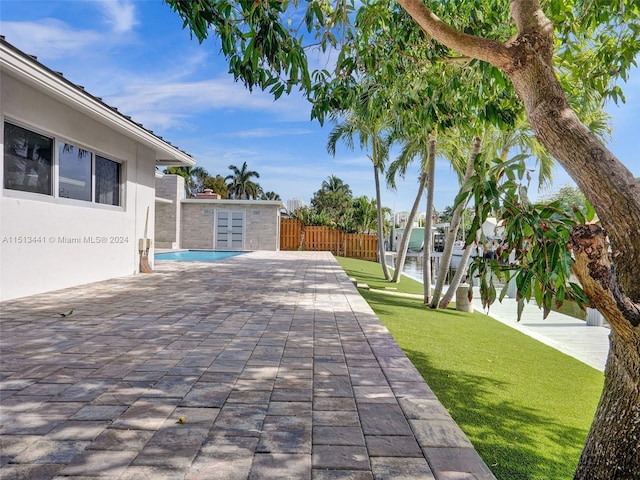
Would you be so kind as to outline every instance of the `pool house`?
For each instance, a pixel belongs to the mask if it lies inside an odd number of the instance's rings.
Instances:
[[[225,251],[280,250],[280,229],[281,211],[284,207],[281,201],[223,199],[209,191],[197,194],[194,198],[186,198],[184,178],[177,175],[159,175],[156,179],[156,201],[155,238],[157,248],[176,249],[191,249]]]

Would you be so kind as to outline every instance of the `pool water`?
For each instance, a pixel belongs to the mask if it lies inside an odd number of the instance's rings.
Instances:
[[[187,250],[187,251],[156,253],[153,260],[184,261],[209,262],[215,262],[246,253],[247,252],[235,251],[222,251],[200,250]]]

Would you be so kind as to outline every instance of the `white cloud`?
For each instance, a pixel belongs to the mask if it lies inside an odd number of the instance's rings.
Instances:
[[[347,165],[355,167],[361,167],[365,168],[372,167],[372,162],[369,157],[364,154],[357,154],[357,150],[356,153],[352,153],[356,156],[351,156],[337,155],[335,158],[334,163],[341,165]]]
[[[126,0],[100,0],[97,4],[102,10],[106,22],[109,26],[109,30],[101,31],[88,29],[94,23],[88,18],[77,23],[81,28],[76,28],[75,24],[52,18],[46,18],[24,21],[0,21],[0,30],[9,42],[28,54],[35,55],[41,60],[48,61],[62,59],[69,57],[88,57],[99,53],[112,45],[128,41],[123,34],[131,32],[138,23],[134,4]]]
[[[100,0],[99,5],[103,12],[106,22],[110,27],[110,31],[104,32],[88,29],[76,28],[67,22],[52,18],[45,18],[36,20],[16,22],[12,21],[0,21],[0,29],[8,41],[27,53],[36,55],[44,59],[51,60],[88,52],[95,48],[120,42],[123,38],[112,34],[123,34],[129,32],[138,24],[135,7],[131,2],[124,0]],[[90,21],[80,22],[80,25],[91,25]]]
[[[28,54],[36,55],[41,59],[49,60],[74,55],[87,49],[89,45],[99,43],[103,37],[98,33],[87,30],[78,30],[70,28],[67,23],[54,19],[44,19],[37,22],[12,22],[6,21],[0,22],[0,30],[9,42]]]
[[[285,128],[281,129],[269,128],[258,128],[256,129],[240,131],[226,135],[227,137],[246,138],[266,138],[296,135],[306,135],[314,133],[312,129],[305,129],[297,128],[299,129]]]
[[[289,97],[281,97],[276,103],[268,93],[256,91],[252,94],[242,85],[227,78],[212,79],[192,82],[174,82],[162,83],[158,81],[146,83],[133,83],[125,84],[121,93],[108,97],[107,102],[151,128],[174,126],[180,127],[185,117],[207,110],[215,109],[219,110],[267,112],[282,120],[308,120],[308,107],[301,98]],[[164,120],[162,126],[154,119],[160,114]]]
[[[135,7],[131,2],[124,0],[104,0],[99,1],[104,13],[106,23],[110,26],[114,33],[118,33],[120,34],[129,32],[138,24]]]

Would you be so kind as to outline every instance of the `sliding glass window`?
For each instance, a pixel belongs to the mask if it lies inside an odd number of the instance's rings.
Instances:
[[[58,142],[59,168],[59,197],[88,201],[92,201],[92,154],[88,151],[67,143]]]
[[[5,122],[4,127],[4,188],[48,195],[52,195],[52,167],[53,139],[10,123]]]
[[[121,176],[121,164],[97,155],[96,156],[96,191],[95,202],[110,205],[120,206]]]
[[[4,126],[4,189],[43,194],[62,199],[71,199],[121,207],[123,198],[123,164],[98,155],[94,151],[82,148],[67,142],[56,139],[54,148],[54,139],[5,121]],[[58,157],[53,159],[56,152]]]

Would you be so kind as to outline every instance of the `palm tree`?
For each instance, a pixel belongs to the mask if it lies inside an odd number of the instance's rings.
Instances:
[[[447,235],[445,237],[445,243],[438,274],[430,307],[435,308],[439,307],[444,308],[450,301],[451,297],[459,285],[462,278],[462,274],[466,269],[466,265],[472,249],[470,245],[467,245],[453,280],[447,293],[448,300],[444,299],[440,304],[440,299],[446,276],[452,259],[453,249],[465,205],[460,203],[454,210]],[[473,140],[471,149],[464,176],[460,184],[463,186],[470,180],[474,173],[474,163],[481,150],[482,144],[482,140],[478,135]],[[466,145],[468,142],[462,142]]]
[[[377,215],[378,253],[379,260],[386,280],[392,279],[385,260],[383,222],[379,173],[384,170],[384,165],[389,155],[389,138],[384,134],[390,125],[388,110],[385,106],[376,104],[378,100],[375,89],[371,87],[363,86],[363,92],[358,99],[347,112],[342,122],[337,124],[330,133],[327,146],[328,152],[334,156],[338,140],[342,139],[348,148],[354,149],[354,136],[358,136],[360,149],[370,150],[369,157],[373,165],[376,195]],[[332,116],[335,122],[339,116],[335,111]]]
[[[429,181],[429,188],[433,190],[435,167],[435,143],[432,144],[433,130],[430,124],[418,121],[414,117],[408,116],[395,124],[392,136],[401,143],[401,150],[399,155],[391,164],[387,172],[387,183],[395,189],[396,175],[404,177],[410,164],[418,157],[421,167],[418,188],[397,253],[394,273],[392,282],[399,283],[406,258],[412,229],[422,196]],[[431,218],[432,206],[427,208],[426,218]],[[425,239],[429,241],[431,237],[426,235],[430,230],[425,227]],[[452,163],[455,167],[457,172],[457,163]],[[422,251],[426,251],[426,244]]]
[[[434,132],[429,135],[427,146],[428,158],[427,164],[428,168],[427,173],[427,199],[424,231],[423,262],[423,277],[424,299],[425,305],[429,303],[431,299],[431,282],[432,278],[431,263],[432,241],[432,230],[434,206],[433,208],[435,181],[435,166],[436,156],[437,136]]]
[[[203,190],[204,183],[210,176],[208,172],[202,167],[179,166],[166,167],[163,173],[179,175],[185,179],[185,188],[187,197],[190,198],[195,197],[195,194]]]
[[[260,195],[260,199],[262,200],[281,201],[281,199],[280,195],[272,191],[267,191],[269,192],[264,192]]]
[[[351,188],[339,178],[332,174],[323,181],[320,189],[314,193],[311,203],[312,208],[319,212],[323,212],[330,217],[335,224],[343,224],[347,223],[350,216],[350,212],[353,202],[353,198]]]
[[[477,156],[481,154],[484,138],[486,136],[485,153],[483,157],[488,160],[495,157],[504,162],[507,160],[510,149],[517,147],[520,151],[533,153],[536,157],[540,169],[539,184],[542,185],[550,181],[553,163],[553,159],[535,140],[531,134],[525,118],[521,115],[512,129],[506,130],[491,128],[492,133],[481,137],[477,135],[471,143],[472,147],[468,156],[465,174],[461,181],[463,187],[475,174],[474,164]],[[441,259],[440,271],[443,272],[437,279],[431,304],[431,308],[446,308],[451,301],[457,288],[466,272],[466,265],[472,250],[468,244],[464,251],[460,265],[450,283],[447,291],[444,296],[440,298],[444,285],[445,277],[451,261],[454,244],[460,224],[461,215],[465,205],[459,204],[454,210],[446,238],[445,246]],[[462,132],[456,133],[457,141],[449,141],[444,147],[449,157],[462,158],[468,142],[462,142],[458,140],[466,135]],[[469,232],[467,236],[469,238],[476,232]]]
[[[321,190],[325,192],[330,192],[344,194],[351,196],[352,194],[351,190],[348,184],[344,183],[344,181],[335,175],[330,175],[322,182],[321,186]]]
[[[366,196],[362,196],[355,199],[353,207],[354,227],[358,233],[370,233],[377,228],[377,224],[376,220],[377,216],[377,208],[375,199],[370,199]]]
[[[498,158],[503,162],[507,161],[510,151],[514,149],[519,152],[529,153],[534,157],[539,171],[538,186],[539,188],[552,183],[552,173],[555,160],[536,139],[522,111],[511,128],[507,130],[501,129],[492,129],[492,134],[486,136],[484,151],[487,159],[494,157]],[[571,98],[571,101],[575,101],[575,107],[583,117],[583,121],[594,134],[605,140],[611,133],[607,122],[609,116],[602,109],[598,102],[588,97]],[[459,268],[450,283],[449,288],[438,304],[438,308],[446,308],[453,298],[462,277],[466,272],[466,268]],[[472,250],[467,246],[460,262],[461,267],[466,264]],[[455,233],[458,227],[452,219],[451,226],[451,242],[455,241]],[[438,302],[439,291],[436,285],[432,307]],[[474,157],[472,152],[468,162],[472,162]],[[456,209],[462,210],[465,206],[461,204]],[[447,256],[443,253],[443,264]],[[470,175],[474,175],[472,169]],[[468,238],[473,232],[469,232]]]
[[[210,176],[209,173],[202,167],[198,166],[192,168],[190,174],[190,179],[195,193],[199,193],[204,191],[204,184]]]
[[[226,181],[230,181],[228,188],[230,197],[236,199],[243,199],[256,198],[259,196],[261,189],[258,183],[253,182],[251,178],[259,178],[260,176],[258,172],[248,170],[247,163],[245,161],[240,169],[234,165],[229,165],[229,168],[233,173],[224,178]]]

